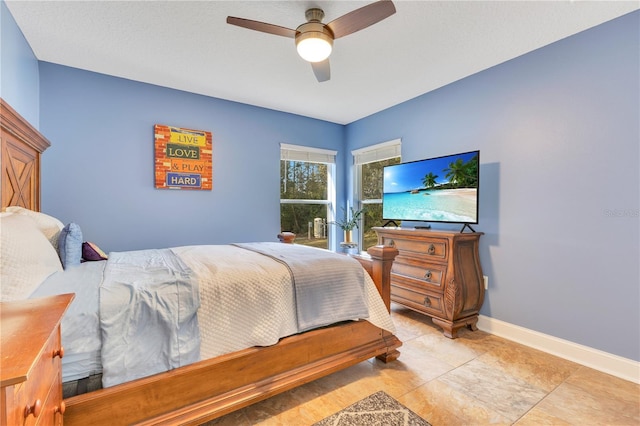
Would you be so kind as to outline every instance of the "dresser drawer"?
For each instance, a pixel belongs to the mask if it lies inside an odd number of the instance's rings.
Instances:
[[[53,407],[58,406],[62,400],[60,387],[61,363],[59,355],[55,355],[61,348],[59,328],[56,328],[49,338],[26,381],[16,387],[15,402],[17,419],[24,419],[24,425],[54,424],[52,415]],[[27,407],[35,407],[39,400],[39,414],[37,418],[32,414],[24,416]]]
[[[435,291],[442,291],[446,273],[446,265],[430,264],[416,265],[405,263],[394,262],[392,266],[392,281],[400,279],[408,280],[415,285],[430,287]]]
[[[404,238],[396,238],[385,236],[383,239],[383,244],[392,246],[399,250],[401,256],[416,256],[422,259],[431,259],[446,262],[448,255],[448,240],[443,238],[431,238],[427,240],[420,240]]]
[[[442,295],[429,292],[418,292],[401,286],[391,285],[391,300],[406,306],[428,313],[439,315],[444,315],[444,309],[442,303]]]

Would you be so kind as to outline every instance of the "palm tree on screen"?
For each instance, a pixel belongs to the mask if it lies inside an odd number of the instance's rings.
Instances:
[[[434,175],[431,171],[423,178],[422,184],[427,188],[431,188],[435,187],[436,183],[436,179],[438,178],[438,175]]]
[[[463,184],[467,175],[467,169],[466,165],[460,157],[454,162],[450,163],[448,168],[444,170],[446,173],[445,177],[449,179],[452,184],[457,184],[459,183]]]

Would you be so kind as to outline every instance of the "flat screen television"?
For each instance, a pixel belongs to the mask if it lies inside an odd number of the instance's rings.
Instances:
[[[384,167],[383,196],[383,219],[388,222],[403,221],[437,222],[471,224],[478,224],[479,192],[479,151],[467,152],[397,164]]]

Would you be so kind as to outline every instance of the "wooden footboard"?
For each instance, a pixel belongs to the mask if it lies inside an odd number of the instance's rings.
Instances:
[[[64,419],[65,425],[162,424],[178,424],[197,425],[373,357],[377,357],[386,362],[395,360],[400,353],[396,350],[402,344],[394,335],[378,328],[365,320],[338,324],[285,338],[273,346],[251,348],[120,385],[65,399],[66,408]],[[391,264],[397,253],[393,247],[376,246],[368,250],[370,257],[355,256],[371,275],[388,307],[390,302],[389,279]]]

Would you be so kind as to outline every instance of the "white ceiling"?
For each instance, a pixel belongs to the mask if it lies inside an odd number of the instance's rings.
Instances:
[[[36,56],[40,60],[200,94],[346,124],[571,35],[640,8],[639,1],[417,1],[395,0],[396,14],[368,28],[335,41],[331,61],[331,81],[317,83],[309,64],[297,56],[293,39],[257,32],[226,24],[228,15],[266,22],[294,29],[304,21],[304,11],[313,6],[325,10],[325,23],[372,1],[152,1],[17,1],[7,0],[6,4]]]

